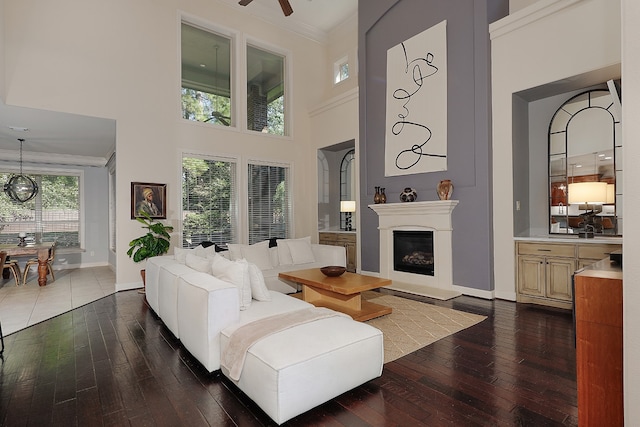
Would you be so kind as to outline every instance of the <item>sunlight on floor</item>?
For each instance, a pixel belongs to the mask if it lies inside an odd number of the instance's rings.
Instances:
[[[6,335],[53,317],[111,294],[115,293],[115,274],[108,266],[77,269],[59,270],[54,271],[56,280],[52,281],[50,276],[46,287],[38,287],[37,274],[30,274],[26,285],[16,286],[14,279],[0,279],[0,318],[3,334]]]

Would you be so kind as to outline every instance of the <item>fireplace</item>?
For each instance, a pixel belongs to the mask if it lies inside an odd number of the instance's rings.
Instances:
[[[452,223],[451,214],[458,202],[454,200],[441,200],[420,202],[377,204],[368,206],[378,214],[380,239],[380,277],[389,278],[394,282],[386,288],[442,299],[448,299],[462,294],[454,288],[453,281]],[[398,239],[405,241],[397,244]]]
[[[433,231],[405,231],[395,230],[393,233],[393,256],[394,270],[399,271],[430,276],[434,276]]]

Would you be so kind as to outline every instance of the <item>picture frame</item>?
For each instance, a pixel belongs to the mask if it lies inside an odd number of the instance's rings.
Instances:
[[[147,213],[151,218],[160,219],[166,219],[166,184],[151,183],[135,182],[131,182],[131,219],[135,219],[139,217],[143,217],[143,212]]]

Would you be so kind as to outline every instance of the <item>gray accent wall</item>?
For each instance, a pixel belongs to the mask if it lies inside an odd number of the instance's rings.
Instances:
[[[441,179],[452,179],[454,186],[453,198],[460,202],[453,212],[453,280],[455,285],[482,290],[493,290],[491,267],[492,263],[491,197],[491,149],[490,138],[491,108],[489,23],[508,15],[508,0],[455,1],[438,0],[369,0],[360,4],[358,13],[360,135],[359,142],[360,188],[361,270],[379,272],[379,239],[377,214],[363,207],[373,203],[374,186],[386,187],[388,202],[399,202],[398,196],[405,186],[417,189],[419,201],[437,200],[436,186]],[[388,49],[437,24],[447,19],[448,93],[448,171],[392,177],[384,177],[384,156],[386,93],[386,53]]]

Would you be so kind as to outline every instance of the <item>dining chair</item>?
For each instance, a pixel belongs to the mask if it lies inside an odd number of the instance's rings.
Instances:
[[[21,276],[20,272],[20,268],[17,261],[15,260],[11,260],[7,261],[6,259],[6,252],[2,251],[5,255],[2,259],[2,263],[1,264],[3,267],[3,272],[5,269],[9,269],[13,275],[17,287],[20,283],[20,280]]]
[[[51,274],[52,281],[55,281],[55,278],[53,270],[53,264],[55,260],[55,254],[56,250],[57,242],[54,242],[52,246],[49,249],[49,254],[47,260],[47,274]],[[24,270],[23,279],[23,283],[27,284],[27,277],[31,266],[39,264],[38,258],[32,258],[27,261]]]

